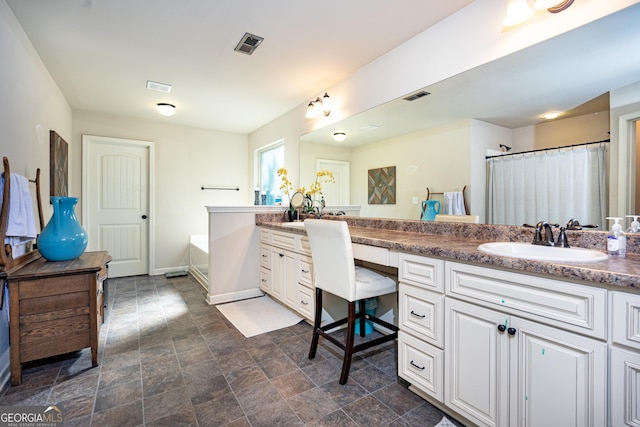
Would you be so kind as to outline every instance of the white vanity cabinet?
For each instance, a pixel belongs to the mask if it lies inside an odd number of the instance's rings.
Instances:
[[[606,290],[537,277],[446,261],[445,336],[445,405],[481,426],[606,426],[606,380],[607,376],[606,313]]]
[[[260,228],[260,287],[263,291],[296,311],[310,320],[314,314],[314,296],[311,258],[307,238],[299,234],[273,230],[265,228]]]
[[[400,253],[398,269],[399,289],[399,307],[398,360],[398,375],[408,381],[420,391],[442,403],[444,393],[443,360],[444,329],[443,325],[444,315],[444,261],[411,254]]]
[[[621,292],[611,292],[612,324],[612,344],[610,352],[610,398],[609,402],[610,408],[610,426],[640,426],[640,295]]]

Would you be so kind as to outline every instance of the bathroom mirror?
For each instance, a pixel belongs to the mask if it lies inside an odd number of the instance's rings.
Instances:
[[[640,5],[636,5],[551,39],[413,92],[407,95],[428,94],[411,101],[400,98],[302,136],[300,140],[300,171],[311,170],[318,158],[351,162],[351,204],[362,206],[362,216],[419,219],[419,203],[426,198],[426,186],[433,192],[459,190],[467,184],[472,214],[480,214],[473,208],[481,205],[484,212],[484,181],[475,178],[485,167],[486,148],[474,146],[458,146],[458,139],[487,124],[504,128],[510,137],[523,130],[533,133],[543,120],[540,115],[549,111],[565,111],[562,119],[599,113],[608,122],[610,92],[638,82],[640,78],[640,56],[632,54],[640,43],[640,32],[635,24],[640,17]],[[366,197],[366,168],[393,166],[388,159],[397,154],[380,148],[384,145],[390,150],[408,134],[417,134],[428,142],[415,151],[393,159],[398,169],[398,206],[368,205]],[[627,164],[611,163],[610,176],[633,177],[635,172],[626,170]],[[331,135],[336,132],[344,132],[348,136],[344,142],[336,143]],[[610,204],[616,204],[617,188],[611,188]],[[608,139],[608,132],[603,132],[591,140]],[[500,149],[497,141],[487,143],[487,148]],[[438,168],[442,173],[420,176]],[[617,149],[612,142],[611,157],[616,156]],[[547,148],[566,144],[550,142]],[[417,196],[417,204],[412,203]]]
[[[305,200],[305,196],[300,192],[296,192],[292,195],[290,203],[294,209],[297,209],[303,207]]]

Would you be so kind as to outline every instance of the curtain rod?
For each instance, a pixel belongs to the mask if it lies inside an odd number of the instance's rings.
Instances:
[[[605,143],[609,143],[611,139],[605,139],[605,140],[589,142],[556,147],[552,148],[547,148],[511,153],[507,153],[500,155],[486,156],[485,159],[488,159],[498,157],[503,157],[531,153],[545,151],[555,150],[565,148],[575,147],[579,147],[594,144]]]

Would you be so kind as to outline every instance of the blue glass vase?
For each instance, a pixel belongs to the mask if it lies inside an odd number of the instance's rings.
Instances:
[[[62,261],[71,260],[77,258],[85,251],[88,240],[86,233],[79,223],[75,215],[74,208],[78,201],[78,197],[64,197],[52,196],[51,201],[53,208],[53,214],[48,223],[37,238],[37,245],[41,255],[49,261]]]

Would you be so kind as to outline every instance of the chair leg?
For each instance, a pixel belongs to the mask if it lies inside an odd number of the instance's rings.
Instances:
[[[319,339],[319,335],[318,331],[321,326],[322,308],[322,289],[316,287],[315,298],[315,306],[314,327],[312,340],[308,358],[310,359],[314,359],[316,354]]]
[[[366,300],[363,299],[359,300],[359,320],[360,318],[359,327],[359,333],[360,337],[365,337],[365,301]]]
[[[356,314],[355,313],[355,301],[348,302],[348,315],[346,337],[344,359],[339,383],[342,385],[347,382],[352,358],[354,345],[355,325]]]

